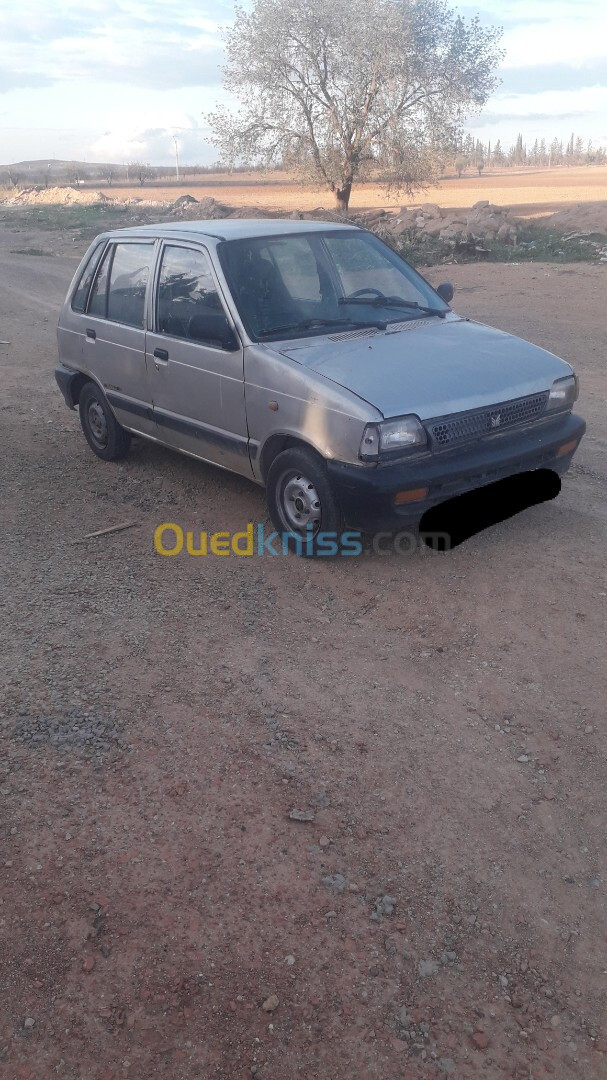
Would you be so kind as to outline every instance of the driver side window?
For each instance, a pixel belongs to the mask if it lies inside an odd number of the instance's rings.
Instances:
[[[226,347],[226,343],[233,335],[214,281],[207,255],[201,250],[169,245],[164,248],[161,262],[157,302],[157,333],[217,347]]]

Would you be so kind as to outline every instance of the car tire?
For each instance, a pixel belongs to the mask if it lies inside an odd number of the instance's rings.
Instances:
[[[105,461],[113,461],[123,459],[128,452],[131,438],[129,433],[118,424],[102,391],[93,382],[87,382],[81,390],[78,403],[81,427],[89,446],[98,457]]]
[[[274,528],[281,534],[290,534],[285,542],[288,549],[300,555],[311,557],[336,553],[326,541],[319,540],[320,534],[333,534],[338,546],[344,525],[342,514],[332,489],[325,464],[316,452],[306,447],[294,447],[281,452],[272,462],[268,471],[266,486],[267,503]]]

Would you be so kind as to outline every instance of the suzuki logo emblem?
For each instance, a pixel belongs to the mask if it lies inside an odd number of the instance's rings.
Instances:
[[[491,414],[490,418],[491,422],[491,427],[496,428],[500,426],[501,422],[501,413],[497,413]]]

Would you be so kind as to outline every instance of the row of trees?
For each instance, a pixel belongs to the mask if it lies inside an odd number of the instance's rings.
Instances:
[[[46,188],[58,185],[102,184],[108,186],[137,182],[142,186],[149,182],[176,178],[175,166],[153,166],[148,163],[134,161],[124,165],[110,164],[87,164],[76,162],[11,165],[0,168],[0,186],[20,188],[31,186]],[[182,179],[202,176],[216,172],[219,166],[215,165],[180,165],[179,174]],[[233,171],[245,171],[246,166],[242,166]]]
[[[533,166],[537,167],[593,165],[607,165],[607,151],[605,147],[594,145],[592,141],[585,141],[573,132],[568,142],[555,138],[549,143],[545,138],[535,139],[532,145],[525,144],[520,133],[514,144],[505,149],[499,139],[494,142],[483,143],[469,135],[463,141],[455,159],[455,168],[459,177],[469,166],[477,169],[480,175],[485,167]]]

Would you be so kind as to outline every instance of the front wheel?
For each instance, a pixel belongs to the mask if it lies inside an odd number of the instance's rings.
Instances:
[[[82,388],[79,398],[79,413],[82,429],[89,446],[99,458],[106,461],[119,460],[127,454],[130,443],[130,434],[118,424],[101,390],[93,382],[89,382]]]
[[[267,479],[267,499],[270,515],[275,529],[282,534],[288,534],[288,547],[298,554],[314,556],[319,554],[321,547],[325,553],[331,553],[329,540],[339,543],[343,528],[343,518],[331,487],[324,462],[313,450],[303,447],[295,447],[284,451],[275,458],[269,469]]]

